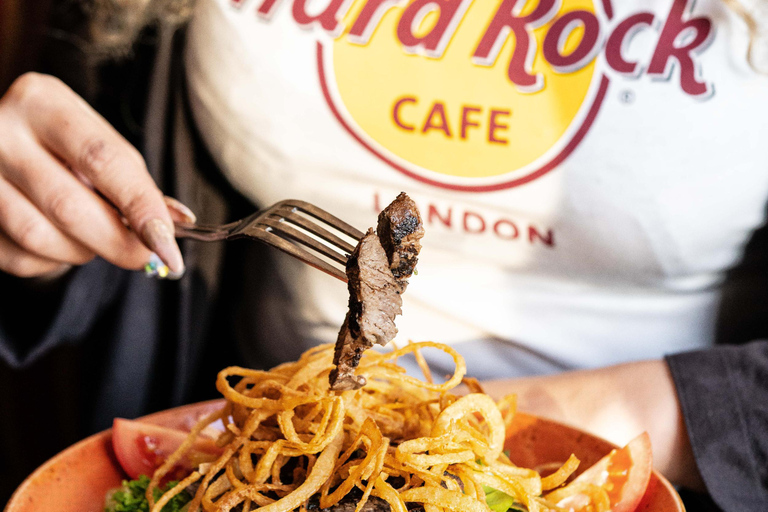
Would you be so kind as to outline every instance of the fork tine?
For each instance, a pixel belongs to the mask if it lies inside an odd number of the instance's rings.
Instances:
[[[281,250],[347,283],[345,269],[348,257],[354,250],[354,244],[364,236],[362,232],[327,212],[307,202],[298,200],[284,200],[241,220],[221,226],[176,225],[176,235],[183,238],[193,238],[205,241],[250,237],[258,239]],[[351,243],[335,233],[346,235],[352,239]]]
[[[309,247],[342,265],[346,265],[347,255],[339,252],[298,230],[292,227],[287,222],[282,222],[272,216],[259,219],[259,224],[268,226],[275,231],[283,234]]]
[[[299,226],[307,231],[340,248],[349,255],[354,251],[354,246],[330,232],[318,224],[296,213],[292,210],[285,207],[285,211],[281,208],[274,212],[270,211],[269,215],[272,217],[281,218]]]
[[[326,273],[344,282],[347,282],[347,277],[345,272],[334,266],[295,244],[273,233],[268,231],[263,227],[259,226],[250,232],[251,235],[271,245],[276,248],[285,252]]]
[[[279,202],[274,206],[285,205],[297,209],[322,221],[344,233],[358,241],[364,236],[364,233],[340,219],[325,211],[311,204],[304,201],[290,199]]]

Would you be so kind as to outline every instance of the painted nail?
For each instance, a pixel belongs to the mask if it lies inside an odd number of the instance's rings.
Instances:
[[[183,272],[181,273],[172,272],[164,262],[160,258],[156,253],[152,253],[149,261],[144,268],[145,274],[149,277],[153,277],[163,279],[178,280],[183,276]]]
[[[184,270],[184,265],[182,255],[169,227],[162,219],[153,219],[146,224],[142,232],[142,238],[149,248],[154,251],[170,270],[177,274],[183,274]]]
[[[192,224],[196,223],[197,219],[195,214],[191,209],[176,199],[168,196],[164,196],[164,199],[167,206],[180,216],[183,221],[184,222]]]

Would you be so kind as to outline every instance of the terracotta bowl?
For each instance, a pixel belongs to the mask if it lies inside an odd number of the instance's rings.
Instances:
[[[111,430],[106,430],[76,444],[52,458],[28,477],[16,491],[5,508],[5,512],[35,512],[54,509],[58,512],[103,512],[105,492],[119,485],[126,477],[118,465],[111,447]],[[587,468],[615,447],[610,443],[591,435],[551,421],[519,413],[509,434],[512,461],[522,466],[533,467],[550,462],[565,461],[572,452],[582,461],[581,468]],[[654,471],[651,482],[652,488],[637,512],[685,512],[680,498],[666,479]],[[166,426],[189,429],[197,419],[220,406],[222,401],[210,401],[169,410],[146,416],[143,420]]]

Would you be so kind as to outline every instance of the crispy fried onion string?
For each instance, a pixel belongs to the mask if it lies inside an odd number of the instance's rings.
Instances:
[[[515,412],[515,399],[505,399],[496,404],[474,380],[466,381],[472,393],[462,397],[448,392],[464,380],[466,369],[463,358],[451,347],[431,342],[419,342],[388,352],[365,352],[357,370],[369,382],[363,389],[338,392],[329,391],[328,376],[333,367],[333,345],[312,348],[296,362],[283,364],[267,372],[234,367],[221,370],[215,384],[227,401],[224,407],[202,419],[193,429],[187,441],[155,472],[147,492],[152,512],[161,512],[162,507],[181,490],[195,491],[188,511],[225,512],[232,510],[271,512],[308,511],[312,500],[320,508],[333,507],[358,488],[356,512],[371,498],[384,501],[393,512],[408,512],[409,505],[421,506],[425,512],[489,512],[485,493],[488,487],[511,496],[518,507],[533,511],[555,510],[554,504],[569,497],[560,488],[574,471],[579,462],[574,456],[552,474],[543,478],[534,470],[515,467],[503,452],[506,428]],[[155,501],[152,495],[167,475],[193,447],[196,437],[218,419],[226,425],[217,442],[223,451],[216,461],[201,467]],[[442,350],[453,358],[456,371],[441,384],[433,380],[420,351],[427,348]],[[396,363],[398,358],[412,353],[425,375],[425,381],[409,376]],[[605,496],[591,487],[580,492],[594,500],[597,511],[605,505]],[[553,491],[545,498],[542,491]]]

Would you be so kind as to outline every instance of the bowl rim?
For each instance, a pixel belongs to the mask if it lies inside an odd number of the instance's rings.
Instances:
[[[36,484],[38,478],[63,460],[67,456],[90,444],[107,441],[112,432],[112,428],[108,428],[87,437],[64,449],[50,458],[31,473],[16,489],[4,507],[3,512],[16,512],[28,488]],[[226,401],[222,399],[214,399],[180,406],[155,412],[135,419],[135,420],[169,426],[179,424],[178,419],[189,418],[193,415],[200,416],[206,408],[213,409],[222,405]],[[619,448],[615,444],[600,437],[560,422],[546,418],[519,411],[515,415],[531,420],[539,421],[580,433],[595,439],[613,448]],[[661,484],[665,492],[671,495],[680,512],[686,512],[682,500],[672,484],[660,473],[656,469],[652,469],[652,479],[656,478],[656,485]],[[111,461],[119,468],[119,464],[116,459]]]

